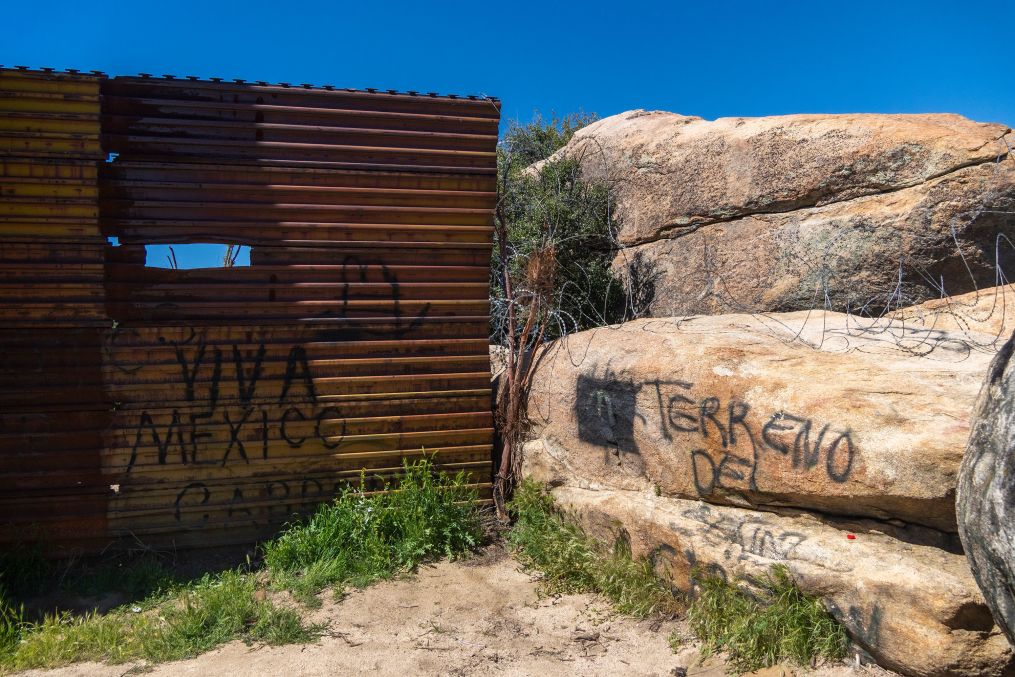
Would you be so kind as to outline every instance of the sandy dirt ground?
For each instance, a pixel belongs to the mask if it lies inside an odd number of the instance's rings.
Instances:
[[[49,671],[34,671],[23,674],[68,677],[76,675],[119,677],[126,674],[243,676],[380,674],[387,675],[592,675],[720,677],[727,674],[723,661],[716,658],[700,663],[697,646],[688,640],[674,653],[666,640],[673,630],[685,632],[679,621],[638,621],[612,613],[605,601],[592,595],[540,596],[536,576],[524,572],[500,546],[492,546],[471,560],[427,566],[410,578],[382,583],[335,600],[331,594],[324,595],[322,608],[306,612],[307,621],[328,624],[326,633],[317,643],[277,647],[249,646],[237,641],[196,658],[154,666],[84,663]],[[877,668],[837,665],[804,670],[777,666],[762,672],[765,676],[850,677],[892,674]]]

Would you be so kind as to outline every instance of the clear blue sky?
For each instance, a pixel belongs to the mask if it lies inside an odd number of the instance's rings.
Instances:
[[[580,110],[605,116],[633,108],[662,109],[709,118],[811,112],[957,112],[978,120],[1015,124],[1015,1],[831,2],[746,1],[646,2],[443,2],[233,2],[217,0],[166,2],[49,1],[43,4],[7,1],[3,8],[4,36],[0,46],[0,64],[100,69],[112,74],[173,74],[497,96],[503,100],[504,118],[528,120],[535,110],[563,113]]]

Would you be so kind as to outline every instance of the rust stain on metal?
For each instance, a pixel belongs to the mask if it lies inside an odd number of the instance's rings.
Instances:
[[[488,269],[491,246],[499,104],[493,100],[147,78],[115,78],[0,70],[0,366],[0,511],[12,526],[0,538],[12,541],[31,527],[68,546],[94,547],[122,537],[182,545],[250,541],[329,498],[365,471],[373,489],[397,478],[402,459],[429,453],[446,469],[464,469],[485,493],[489,490],[493,434],[488,349]],[[226,242],[251,246],[250,267],[174,270],[146,268],[144,244]]]

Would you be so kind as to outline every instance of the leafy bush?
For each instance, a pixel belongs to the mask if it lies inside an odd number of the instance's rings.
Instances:
[[[657,613],[674,613],[682,608],[681,600],[674,595],[668,585],[656,576],[650,563],[643,558],[633,559],[626,543],[618,540],[611,549],[586,535],[579,525],[556,508],[553,500],[542,486],[529,480],[524,480],[516,490],[509,507],[516,520],[507,538],[523,564],[543,573],[542,586],[549,593],[573,593],[590,592],[602,594],[622,613],[642,617]]]
[[[827,613],[819,599],[803,594],[793,582],[785,566],[775,566],[764,585],[762,601],[758,601],[733,584],[718,576],[700,578],[700,594],[688,610],[691,629],[703,642],[703,654],[726,651],[733,665],[737,670],[750,671],[769,666],[787,659],[806,665],[813,659],[841,660],[846,654],[848,641],[844,628]]]
[[[275,585],[292,590],[303,602],[313,603],[313,595],[328,585],[363,585],[414,569],[421,563],[444,557],[457,557],[479,544],[482,530],[474,503],[476,495],[462,472],[452,476],[436,471],[429,459],[404,463],[404,473],[393,491],[368,496],[361,490],[347,489],[331,504],[323,506],[305,522],[290,525],[282,535],[262,546],[265,562]]]
[[[625,302],[622,283],[613,276],[610,266],[616,247],[609,190],[606,183],[584,180],[579,159],[571,157],[548,158],[567,143],[578,129],[596,120],[595,115],[572,115],[544,122],[539,116],[528,125],[511,124],[498,148],[499,200],[496,219],[506,227],[506,243],[497,243],[491,272],[492,332],[495,342],[502,343],[506,338],[505,320],[508,304],[502,280],[505,266],[512,278],[517,312],[524,314],[530,310],[528,303],[534,292],[547,299],[553,308],[544,338],[551,339],[570,332],[623,320]],[[536,161],[545,161],[537,172],[528,168]]]

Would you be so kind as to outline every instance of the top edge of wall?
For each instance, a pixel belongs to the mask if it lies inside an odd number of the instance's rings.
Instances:
[[[261,90],[284,90],[295,91],[304,90],[321,93],[328,92],[374,96],[441,99],[459,101],[488,101],[500,107],[500,98],[483,94],[462,94],[429,92],[375,88],[343,88],[328,84],[322,84],[256,81],[237,78],[205,77],[190,75],[179,76],[168,74],[157,76],[146,73],[140,73],[136,75],[111,75],[99,70],[60,69],[19,65],[7,66],[0,64],[0,75],[11,74],[22,74],[41,77],[111,80],[127,82],[138,81],[190,83],[197,85],[255,88]]]

